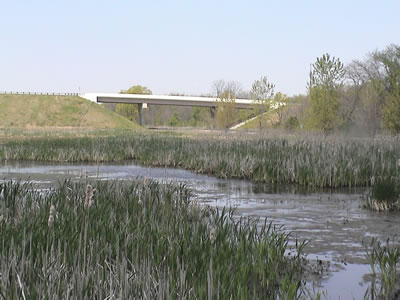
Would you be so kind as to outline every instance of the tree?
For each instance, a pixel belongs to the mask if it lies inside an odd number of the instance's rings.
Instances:
[[[121,90],[120,93],[123,94],[144,94],[151,95],[152,93],[152,91],[148,88],[144,86],[138,85],[133,85],[135,86],[131,86],[129,89],[125,90]]]
[[[213,82],[212,87],[212,92],[216,97],[220,97],[222,93],[223,93],[225,89],[226,83],[225,81],[221,79],[222,80],[217,80]]]
[[[343,92],[342,98],[341,113],[343,119],[344,125],[348,127],[354,125],[358,130],[362,130],[373,136],[375,135],[380,128],[381,122],[381,114],[385,96],[382,81],[382,76],[379,71],[379,67],[375,60],[371,57],[369,57],[364,61],[355,60],[346,67],[346,78],[348,83],[346,88]]]
[[[267,80],[267,76],[262,76],[260,79],[255,81],[252,86],[251,95],[254,102],[254,110],[255,114],[259,116],[258,118],[259,124],[260,131],[262,127],[262,117],[261,115],[270,110],[271,106],[272,99],[274,95],[274,91],[275,85]]]
[[[352,104],[344,114],[349,120],[355,111],[356,120],[362,124],[371,134],[375,134],[378,129],[382,126],[394,133],[400,133],[400,46],[391,45],[382,51],[374,51],[368,55],[366,60],[362,61],[354,60],[347,68],[347,77],[350,81],[350,86],[347,90],[348,98],[352,100]]]
[[[217,127],[224,129],[228,129],[230,125],[234,123],[236,115],[236,111],[235,100],[238,94],[242,91],[240,83],[233,81],[229,81],[219,80],[213,82],[212,88],[212,92],[218,99],[216,107],[215,119]],[[213,115],[213,110],[211,110],[211,111]]]
[[[289,100],[289,98],[284,94],[280,92],[277,92],[274,97],[273,100],[273,104],[272,102],[271,108],[274,109],[278,117],[278,123],[281,124],[283,120],[284,114],[287,109],[287,107],[286,107]]]
[[[383,78],[383,84],[386,96],[386,100],[382,111],[383,125],[393,133],[397,134],[400,133],[400,46],[395,45],[391,45],[382,51],[376,51],[371,55],[373,59],[379,63],[379,69]]]
[[[233,122],[234,122],[236,109],[235,106],[235,99],[234,95],[233,95],[227,91],[225,91],[220,95],[220,99],[217,104],[216,115],[215,117],[218,128],[224,129],[228,129]]]
[[[180,122],[179,120],[179,116],[177,112],[174,112],[172,116],[170,117],[168,121],[168,125],[172,127],[178,126]]]
[[[322,57],[318,58],[315,63],[311,65],[310,78],[308,84],[311,110],[312,122],[318,130],[322,130],[325,134],[333,130],[336,122],[339,108],[339,91],[343,84],[344,77],[345,73],[344,66],[338,58],[332,57],[328,54],[324,54]]]
[[[138,119],[138,110],[137,105],[133,104],[124,104],[120,103],[116,105],[115,112],[128,119],[132,121],[137,121]],[[146,94],[150,95],[152,94],[151,90],[144,86],[138,85],[134,85],[129,88],[129,89],[120,91],[121,94]]]

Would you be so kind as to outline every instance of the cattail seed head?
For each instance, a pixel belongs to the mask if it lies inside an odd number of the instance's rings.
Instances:
[[[94,200],[93,199],[94,194],[96,190],[89,184],[88,184],[86,188],[85,198],[85,202],[84,205],[85,209],[86,209],[90,208],[93,204]]]
[[[209,237],[211,242],[214,242],[216,238],[216,230],[213,226],[213,228],[211,228],[209,235],[210,235]]]
[[[50,229],[53,225],[55,216],[55,206],[53,204],[50,206],[49,215],[48,222],[48,226]]]
[[[372,176],[371,179],[371,185],[375,185],[375,176]]]

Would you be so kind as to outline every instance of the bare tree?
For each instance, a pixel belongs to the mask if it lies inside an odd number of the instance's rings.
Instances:
[[[215,97],[220,97],[223,92],[225,89],[225,85],[226,85],[225,81],[221,79],[222,80],[217,80],[213,82],[212,87],[212,92]]]
[[[369,57],[364,61],[355,60],[346,67],[346,87],[342,92],[342,102],[341,113],[346,126],[353,123],[360,128],[365,128],[369,134],[374,135],[379,130],[382,118],[382,108],[385,102],[385,89],[383,85],[383,71],[375,59],[370,54]]]
[[[228,81],[225,86],[224,92],[227,93],[230,98],[235,99],[236,99],[239,94],[242,90],[241,84],[239,82],[235,81]]]

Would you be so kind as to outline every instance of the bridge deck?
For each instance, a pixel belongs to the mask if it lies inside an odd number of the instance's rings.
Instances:
[[[156,105],[165,105],[190,106],[215,107],[220,98],[204,97],[178,96],[151,95],[129,94],[104,93],[88,93],[82,94],[80,96],[91,101],[101,103],[121,103],[142,104],[144,103]],[[254,105],[254,101],[249,99],[235,99],[235,104],[236,108],[248,109],[252,109]]]

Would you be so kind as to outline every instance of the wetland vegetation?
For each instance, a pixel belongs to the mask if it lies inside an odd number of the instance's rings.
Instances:
[[[90,136],[74,138],[66,137],[49,137],[29,138],[21,140],[4,140],[0,146],[0,160],[22,160],[64,162],[102,162],[134,160],[144,165],[181,168],[222,178],[235,178],[251,180],[256,182],[285,183],[317,187],[343,187],[372,186],[376,182],[383,180],[397,180],[400,175],[400,137],[384,137],[372,139],[364,138],[362,139],[316,135],[297,137],[290,135],[279,136],[245,133],[228,133],[195,135],[173,134],[161,133],[137,132],[133,134],[94,137]]]
[[[232,210],[219,210],[205,207],[201,208],[191,201],[190,191],[182,184],[161,183],[144,179],[129,183],[115,182],[96,182],[76,183],[68,181],[54,189],[37,191],[28,183],[5,181],[0,184],[0,233],[2,237],[0,248],[0,263],[1,267],[0,294],[4,299],[25,298],[64,298],[72,299],[95,298],[185,299],[239,298],[244,299],[294,299],[302,295],[303,265],[302,250],[305,243],[297,243],[291,249],[288,244],[288,234],[268,223],[261,226],[256,219],[242,218],[232,219]]]
[[[365,298],[370,299],[397,299],[400,295],[400,290],[397,285],[400,279],[399,276],[398,264],[400,263],[400,248],[398,247],[389,238],[384,244],[375,239],[372,239],[370,244],[366,251],[366,257],[370,265],[372,278],[370,286],[366,291]]]
[[[393,179],[388,179],[380,181],[374,185],[369,193],[365,196],[364,203],[364,207],[368,209],[380,212],[383,211],[400,211],[400,192],[399,183]]]

